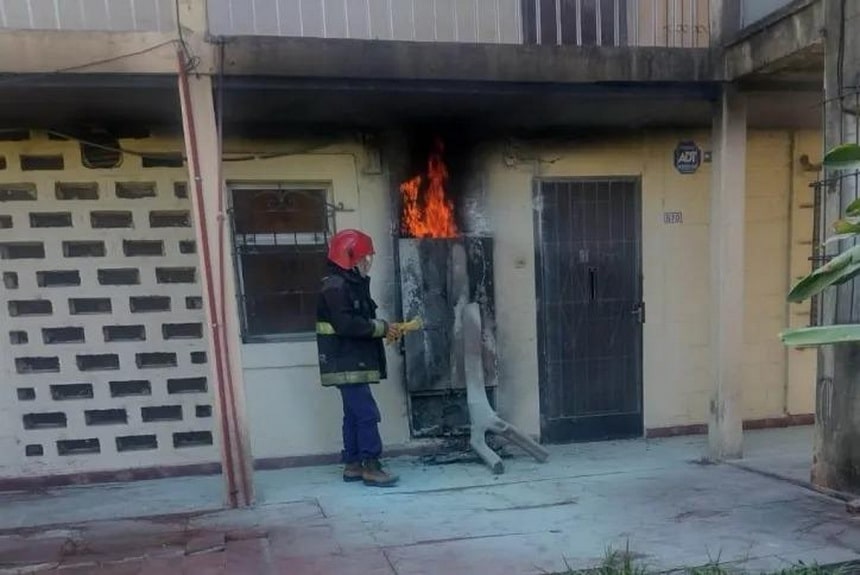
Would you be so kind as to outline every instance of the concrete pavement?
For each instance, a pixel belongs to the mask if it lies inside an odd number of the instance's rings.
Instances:
[[[824,564],[860,560],[860,519],[846,514],[844,504],[791,483],[728,465],[706,465],[700,460],[705,448],[704,438],[678,438],[669,440],[620,442],[552,447],[551,461],[543,466],[521,456],[509,461],[507,474],[495,477],[480,465],[423,466],[416,459],[397,459],[391,465],[403,477],[400,487],[381,491],[340,482],[338,466],[259,472],[256,477],[261,500],[257,508],[240,511],[211,511],[221,486],[217,478],[194,478],[61,490],[40,494],[1,496],[0,566],[10,572],[39,563],[46,572],[108,574],[132,573],[327,574],[539,574],[597,565],[608,548],[629,549],[645,564],[657,570],[700,565],[716,560],[755,570],[781,568],[799,561]],[[798,479],[809,465],[810,429],[747,433],[747,463],[767,466]],[[122,516],[162,514],[171,507],[183,514],[120,521]]]

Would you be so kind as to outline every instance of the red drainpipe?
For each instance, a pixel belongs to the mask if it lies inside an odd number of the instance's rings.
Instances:
[[[229,348],[229,341],[225,332],[226,294],[226,284],[224,242],[224,202],[225,190],[221,189],[224,183],[222,154],[223,136],[219,125],[218,148],[218,180],[219,190],[217,207],[218,219],[218,254],[221,320],[218,327],[222,332],[222,339],[225,350],[224,356],[230,401],[233,408],[232,415],[234,428],[237,432],[237,442],[238,458],[240,463],[239,472],[242,490],[243,505],[251,505],[251,488],[247,473],[247,469],[242,438],[238,431],[239,427],[235,395],[235,385],[232,375],[232,369]],[[223,121],[219,116],[219,123]],[[223,59],[223,51],[220,57]]]
[[[217,383],[221,391],[219,397],[220,415],[225,454],[223,465],[228,487],[228,503],[231,508],[237,507],[237,492],[234,474],[230,424],[228,413],[228,393],[230,406],[234,407],[232,388],[232,381],[225,377],[223,352],[219,316],[215,300],[212,296],[214,292],[214,281],[212,276],[210,247],[208,237],[208,228],[205,213],[196,129],[184,54],[178,49],[177,54],[180,91],[185,105],[183,112],[187,133],[189,160],[193,178],[193,185],[197,208],[196,216],[201,230],[201,246],[208,307],[211,320],[210,330],[215,355]]]

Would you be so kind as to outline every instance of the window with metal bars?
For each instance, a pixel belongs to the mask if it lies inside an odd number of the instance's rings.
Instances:
[[[819,181],[812,184],[814,202],[813,203],[813,239],[811,253],[809,259],[812,264],[811,268],[814,270],[828,262],[830,258],[824,252],[823,245],[826,238],[822,238],[822,228],[824,214],[822,209],[823,203],[823,194],[826,193],[826,185]],[[821,325],[821,319],[822,313],[820,295],[814,295],[810,300],[810,315],[809,326],[816,326]]]
[[[628,44],[628,17],[627,0],[527,0],[521,4],[524,44],[546,44],[592,46],[624,46]]]
[[[654,46],[684,48],[707,47],[709,40],[709,13],[707,0],[522,0],[520,4],[523,44],[594,46]]]
[[[812,254],[813,269],[823,266],[853,246],[860,245],[856,238],[849,238],[842,241],[825,243],[834,233],[835,222],[846,217],[846,208],[860,198],[860,171],[854,167],[832,167],[823,169],[820,180],[812,184],[815,194],[815,206],[816,216],[814,232],[816,247]],[[840,72],[844,62],[838,62],[833,77],[836,85],[827,87],[827,97],[822,101],[825,152],[837,146],[848,144],[860,144],[860,85],[844,85]],[[857,296],[860,283],[856,279],[830,288],[832,297],[826,297],[826,292],[820,293],[812,298],[813,314],[811,325],[826,325],[856,323],[860,320],[860,300]]]
[[[238,278],[238,289],[244,342],[287,337],[308,338],[314,331],[317,297],[320,281],[326,266],[327,243],[334,226],[330,200],[330,187],[326,185],[277,184],[273,185],[231,185],[230,191],[234,254]]]

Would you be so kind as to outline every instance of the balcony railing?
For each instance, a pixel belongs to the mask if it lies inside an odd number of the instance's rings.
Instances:
[[[338,38],[432,42],[511,44],[549,44],[591,46],[622,46],[707,47],[709,43],[709,0],[208,0],[210,32],[215,35],[273,35],[293,37]]]
[[[709,43],[709,0],[207,0],[210,34],[217,36],[246,35],[272,35],[290,37],[345,38],[366,40],[506,44],[545,44],[591,46],[654,46],[683,48],[707,47]],[[0,0],[0,28],[29,29],[148,31],[170,32],[176,28],[174,0]]]
[[[131,31],[164,32],[176,31],[175,0],[0,0],[0,29],[29,29]]]
[[[651,46],[687,48],[707,47],[709,42],[709,0],[522,0],[524,19],[524,39],[527,43],[577,45],[584,46]]]

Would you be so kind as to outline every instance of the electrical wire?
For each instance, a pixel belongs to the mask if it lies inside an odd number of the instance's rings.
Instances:
[[[152,159],[161,160],[166,156],[164,152],[143,152],[119,146],[112,146],[96,142],[52,129],[43,132],[63,139],[80,143],[95,148],[107,151],[131,155],[145,159]],[[225,162],[242,162],[272,159],[318,153],[318,151],[326,147],[325,144],[287,152],[277,152],[254,154],[246,154],[231,157],[226,154],[221,159]],[[0,128],[0,133],[9,132],[26,131],[26,128]],[[186,154],[178,153],[183,162],[187,162]],[[343,155],[340,151],[332,155]]]
[[[192,53],[186,41],[181,23],[180,15],[179,0],[174,0],[175,11],[176,15],[177,38],[165,41],[136,51],[120,54],[115,56],[60,68],[48,72],[32,74],[0,74],[0,86],[12,85],[20,83],[26,83],[36,80],[104,65],[146,54],[167,46],[178,44],[182,49],[185,59],[185,66],[187,71],[193,71],[199,66],[200,58]]]
[[[195,71],[201,60],[192,53],[185,39],[181,19],[179,0],[174,0],[178,38],[165,41],[133,52],[125,53],[105,59],[96,60],[57,69],[49,72],[23,75],[19,74],[0,75],[0,87],[8,85],[25,84],[32,81],[99,66],[146,54],[171,45],[178,45],[183,53],[185,71],[190,72]],[[164,157],[164,153],[149,153],[97,143],[83,138],[54,130],[46,130],[46,133],[95,148],[107,151],[131,155],[145,159],[160,159]],[[287,152],[273,152],[258,154],[247,154],[231,157],[222,154],[222,162],[240,162],[272,159],[313,153],[325,147],[324,144]],[[223,86],[223,73],[224,47],[221,43],[221,67],[219,71],[219,84]],[[2,132],[29,130],[28,128],[2,128]],[[187,164],[187,157],[182,153],[182,161]],[[223,87],[220,92],[223,98]]]
[[[94,142],[54,130],[46,130],[45,133],[68,140],[77,142],[95,148],[107,151],[131,155],[146,159],[160,159],[164,157],[164,153],[154,153],[148,154],[144,152],[140,152],[120,147],[115,147]],[[183,156],[183,161],[186,159]]]
[[[301,155],[318,153],[318,151],[327,147],[326,144],[321,145],[310,147],[288,152],[277,152],[254,154],[246,154],[235,157],[224,157],[223,162],[241,162],[259,160],[264,160]],[[335,154],[341,154],[340,152]]]
[[[200,62],[200,58],[192,54],[185,39],[183,28],[181,24],[181,17],[180,13],[179,0],[174,0],[176,22],[178,41],[182,49],[185,61],[184,64],[185,71],[190,72],[196,70]]]
[[[61,68],[48,72],[32,74],[8,74],[0,75],[0,86],[11,85],[18,83],[26,83],[31,81],[55,76],[108,64],[149,53],[157,50],[166,46],[175,45],[180,41],[172,39],[136,51],[122,54],[108,58],[91,61],[84,63]]]

